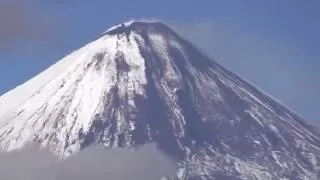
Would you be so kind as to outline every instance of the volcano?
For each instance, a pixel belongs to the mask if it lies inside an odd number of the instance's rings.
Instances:
[[[167,179],[192,180],[197,179],[274,179],[315,180],[320,178],[320,130],[310,125],[300,116],[251,84],[221,66],[191,43],[177,34],[164,23],[158,22],[130,21],[111,28],[94,41],[75,51],[30,80],[0,97],[0,147],[7,152],[21,148],[29,142],[36,142],[48,148],[58,156],[65,158],[93,144],[100,144],[107,148],[122,147],[133,149],[147,143],[156,143],[159,149],[178,162],[179,169],[175,177],[167,177]]]

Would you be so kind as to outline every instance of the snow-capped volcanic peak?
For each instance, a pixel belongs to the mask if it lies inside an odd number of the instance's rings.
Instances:
[[[180,168],[177,174],[177,179],[211,179],[215,178],[252,179],[315,179],[319,176],[320,162],[320,137],[317,129],[305,123],[303,119],[256,88],[222,67],[213,60],[203,54],[193,45],[179,36],[164,24],[159,22],[132,21],[109,28],[101,37],[69,55],[29,81],[0,97],[0,148],[9,151],[20,148],[30,141],[35,141],[49,148],[63,159],[95,142],[108,147],[127,147],[132,148],[150,142],[156,142],[163,151],[179,161]]]
[[[1,138],[1,145],[3,149],[11,150],[22,147],[28,140],[35,140],[39,141],[43,144],[54,148],[55,152],[64,156],[80,150],[82,140],[78,137],[88,133],[95,120],[105,112],[108,105],[110,105],[110,110],[115,119],[115,133],[121,134],[127,131],[133,131],[137,97],[142,97],[146,98],[146,86],[147,82],[146,71],[146,62],[140,51],[140,47],[146,47],[146,42],[140,30],[151,27],[152,23],[130,22],[122,26],[120,25],[116,26],[97,40],[74,52],[57,63],[30,81],[2,96],[0,100],[1,110],[0,108],[1,128],[0,132]],[[174,72],[165,49],[167,47],[165,38],[158,32],[146,31],[146,36],[151,39],[151,44],[160,56],[166,57],[168,71],[166,75],[176,79]],[[114,104],[106,103],[112,101],[122,101],[116,108]],[[130,117],[125,114],[128,110]]]

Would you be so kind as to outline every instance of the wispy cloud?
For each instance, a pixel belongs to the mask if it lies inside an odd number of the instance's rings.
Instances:
[[[126,149],[115,149],[107,150],[98,146],[89,148],[64,161],[59,161],[48,151],[39,149],[35,146],[30,146],[19,151],[8,153],[0,153],[0,179],[21,180],[75,180],[86,180],[90,179],[99,180],[103,180],[107,179],[114,180],[158,180],[165,175],[174,176],[176,169],[175,163],[166,156],[157,150],[156,146],[148,144],[133,152]]]
[[[52,45],[56,42],[59,37],[58,33],[62,32],[64,24],[55,17],[54,15],[40,10],[33,1],[27,0],[0,0],[0,47],[6,47],[20,41],[28,41],[34,43],[42,43],[46,45]]]

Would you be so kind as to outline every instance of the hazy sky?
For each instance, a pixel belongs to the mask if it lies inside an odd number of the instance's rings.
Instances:
[[[134,18],[155,18],[167,21],[178,32],[195,43],[225,66],[253,83],[295,110],[309,120],[320,120],[320,114],[318,102],[320,102],[320,81],[318,80],[320,63],[320,22],[320,1],[316,0],[303,1],[299,0],[263,0],[259,1],[251,0],[204,0],[196,1],[192,0],[176,1],[167,0],[155,1],[139,0],[135,1],[127,0],[108,1],[103,0],[3,0],[0,3],[0,94],[5,92],[32,77],[62,57],[98,36],[109,27],[124,20]]]

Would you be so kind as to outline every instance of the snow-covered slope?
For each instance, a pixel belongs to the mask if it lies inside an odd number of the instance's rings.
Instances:
[[[108,147],[127,147],[132,148],[150,142],[156,142],[162,150],[180,163],[176,179],[320,179],[320,137],[318,129],[305,123],[303,119],[256,88],[222,67],[213,60],[203,54],[190,43],[180,37],[164,24],[157,22],[143,22],[131,21],[111,28],[98,39],[76,51],[31,80],[0,97],[0,147],[8,151],[23,147],[28,141],[35,141],[44,146],[48,146],[52,151],[63,158],[77,152],[93,143],[98,143]]]
[[[0,96],[0,116],[7,112],[11,109],[13,109],[16,107],[33,94],[35,89],[39,89],[53,79],[62,72],[64,72],[74,60],[74,58],[72,54],[71,54],[57,63],[53,66],[25,83],[17,87],[13,90],[5,94]]]

